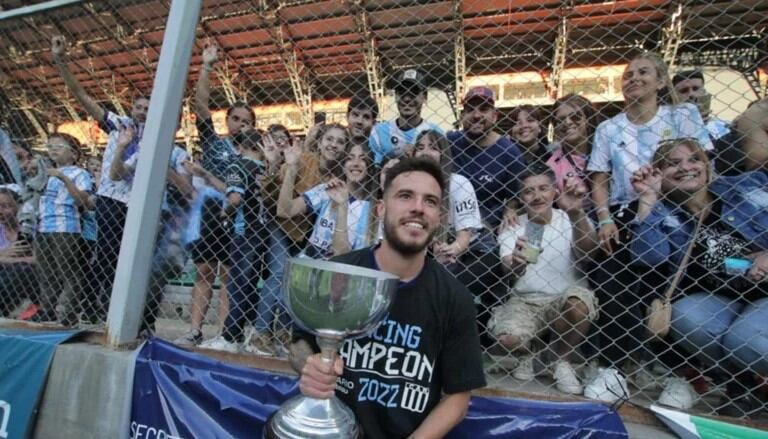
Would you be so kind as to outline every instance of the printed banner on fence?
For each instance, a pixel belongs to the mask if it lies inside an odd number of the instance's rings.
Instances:
[[[133,398],[130,422],[127,427],[130,439],[149,438],[185,439],[202,438],[261,438],[264,422],[285,401],[298,393],[298,387],[295,379],[249,368],[227,364],[179,348],[160,339],[151,339],[144,344],[137,357],[133,385]],[[598,403],[563,403],[513,399],[473,397],[468,415],[452,434],[453,438],[517,438],[530,437],[532,433],[541,438],[572,437],[574,432],[582,432],[584,437],[596,436],[612,439],[622,439],[628,437],[625,428],[617,413]]]
[[[22,439],[28,437],[32,429],[38,404],[43,391],[51,362],[57,345],[76,335],[78,331],[68,331],[46,332],[2,329],[0,333],[0,439]]]

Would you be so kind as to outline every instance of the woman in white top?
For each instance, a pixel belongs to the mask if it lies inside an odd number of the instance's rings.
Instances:
[[[445,241],[444,237],[438,236],[432,250],[437,260],[446,264],[457,262],[457,258],[467,250],[475,236],[475,231],[482,228],[482,224],[476,194],[473,186],[467,178],[461,175],[451,172],[451,164],[452,160],[449,143],[443,134],[433,130],[427,130],[418,135],[412,151],[413,157],[423,157],[431,159],[440,164],[445,174],[450,176],[448,204],[448,224],[455,238],[450,244]]]
[[[612,216],[612,211],[627,205],[638,198],[630,182],[631,175],[642,166],[649,164],[660,141],[675,138],[694,137],[708,150],[713,149],[698,108],[691,104],[677,104],[666,65],[659,55],[652,53],[644,53],[635,57],[626,68],[622,76],[622,91],[625,101],[624,111],[612,118],[601,123],[596,130],[593,149],[587,169],[591,173],[592,187],[592,199],[599,221],[599,236],[601,245],[608,254],[614,251],[612,242],[619,244],[619,229],[614,221],[619,215]]]

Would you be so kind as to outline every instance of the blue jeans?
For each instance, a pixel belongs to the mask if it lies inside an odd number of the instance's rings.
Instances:
[[[257,332],[271,332],[272,323],[276,314],[280,311],[279,316],[281,328],[286,329],[290,328],[291,320],[287,314],[283,305],[281,290],[286,259],[290,256],[289,251],[290,241],[278,224],[269,227],[269,246],[266,255],[266,262],[269,276],[265,281],[258,306],[256,318],[254,326]]]
[[[760,299],[750,304],[707,293],[695,293],[673,302],[671,336],[688,352],[695,355],[706,365],[718,365],[727,369],[751,370],[761,374],[768,374],[768,308],[768,298]]]
[[[230,342],[241,342],[243,338],[243,332],[246,313],[254,308],[259,296],[258,285],[263,265],[263,257],[265,253],[264,239],[261,233],[249,233],[248,236],[236,235],[232,241],[230,257],[231,265],[227,287],[229,298],[229,313],[226,319],[222,333],[223,337]]]

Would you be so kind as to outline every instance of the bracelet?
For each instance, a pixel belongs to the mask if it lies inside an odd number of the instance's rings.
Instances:
[[[601,220],[598,222],[598,226],[601,226],[611,224],[615,224],[614,220],[612,218],[608,218],[608,219]]]
[[[604,211],[609,211],[609,208],[605,206],[604,206],[597,208],[595,212],[598,213]]]
[[[334,233],[346,233],[347,231],[347,229],[334,228]]]

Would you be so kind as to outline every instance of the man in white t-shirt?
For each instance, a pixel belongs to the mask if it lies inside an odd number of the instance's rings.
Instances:
[[[597,247],[597,235],[583,208],[584,188],[573,179],[569,179],[562,194],[558,198],[559,210],[552,207],[557,194],[554,173],[545,165],[533,165],[520,179],[522,187],[519,197],[526,209],[526,214],[521,216],[518,225],[507,229],[499,235],[500,253],[503,265],[517,278],[505,304],[493,309],[488,329],[501,346],[521,356],[519,364],[512,374],[516,379],[533,380],[533,358],[536,352],[530,343],[550,329],[552,347],[558,358],[553,369],[553,377],[559,390],[566,393],[579,394],[584,390],[570,362],[570,357],[588,333],[591,323],[598,315],[595,295],[587,288],[587,280],[578,270],[578,263],[590,256]],[[526,231],[529,221],[543,227],[537,260],[534,261]]]

